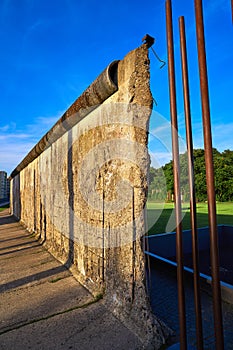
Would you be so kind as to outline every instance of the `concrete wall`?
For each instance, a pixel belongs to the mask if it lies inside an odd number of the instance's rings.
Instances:
[[[70,268],[80,282],[90,290],[94,295],[102,293],[107,307],[128,327],[136,333],[145,345],[157,349],[164,341],[164,330],[151,312],[146,289],[144,253],[142,247],[142,238],[145,232],[144,211],[147,193],[147,178],[149,163],[147,144],[148,126],[152,104],[152,98],[149,86],[149,63],[147,47],[145,43],[141,47],[131,52],[122,60],[114,64],[114,69],[108,73],[108,79],[98,82],[88,89],[70,108],[51,130],[18,166],[12,174],[11,210],[30,231],[36,232],[50,252]],[[92,99],[93,93],[97,98]]]

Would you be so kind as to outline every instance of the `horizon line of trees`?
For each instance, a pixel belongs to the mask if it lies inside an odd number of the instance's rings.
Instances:
[[[215,179],[215,190],[216,200],[221,202],[228,201],[233,201],[233,151],[228,149],[221,153],[215,148],[213,148],[213,155]],[[173,162],[172,160],[160,168],[150,167],[149,178],[148,198],[152,200],[159,200],[172,201],[174,196]],[[205,153],[204,149],[194,149],[194,174],[196,194],[196,201],[199,202],[207,201],[207,188],[206,181],[205,158]],[[180,155],[180,184],[182,201],[189,201],[190,197],[190,194],[188,178],[188,163],[187,152]]]

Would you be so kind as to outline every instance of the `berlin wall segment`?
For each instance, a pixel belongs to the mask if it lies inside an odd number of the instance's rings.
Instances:
[[[145,261],[142,243],[142,238],[145,233],[145,208],[147,193],[147,178],[150,161],[147,146],[147,138],[152,105],[152,98],[149,82],[150,77],[148,51],[148,45],[144,44],[138,48],[128,53],[123,60],[113,62],[72,105],[52,128],[29,153],[11,174],[11,210],[31,232],[35,232],[49,251],[57,258],[69,267],[78,280],[94,295],[103,294],[105,303],[109,310],[140,338],[143,348],[159,349],[164,344],[169,332],[168,328],[153,315],[146,290]]]

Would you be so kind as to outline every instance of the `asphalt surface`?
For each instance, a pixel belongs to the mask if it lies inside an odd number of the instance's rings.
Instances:
[[[179,342],[179,321],[178,314],[177,291],[176,271],[175,267],[166,264],[152,258],[151,261],[150,295],[152,308],[155,314],[160,318],[175,332],[173,342]],[[201,282],[201,289],[202,321],[203,327],[204,349],[207,350],[215,350],[214,322],[213,317],[213,302],[211,288],[206,282]],[[196,349],[196,339],[195,316],[194,302],[193,283],[193,278],[191,274],[185,272],[185,294],[186,316],[187,337],[188,345],[192,348]],[[225,350],[229,350],[233,349],[233,304],[222,302],[223,325],[224,333]]]

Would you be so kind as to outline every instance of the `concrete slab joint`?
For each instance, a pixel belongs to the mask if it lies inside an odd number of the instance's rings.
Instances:
[[[35,232],[50,252],[67,266],[82,284],[94,295],[103,294],[105,303],[110,311],[137,335],[145,349],[158,349],[164,344],[169,332],[166,326],[153,315],[146,290],[145,264],[142,246],[142,238],[145,233],[145,208],[147,193],[147,178],[150,161],[147,146],[148,128],[152,105],[152,97],[149,84],[150,73],[149,68],[148,47],[144,44],[138,48],[128,53],[123,60],[113,62],[74,103],[17,167],[11,175],[11,210],[31,232]]]

